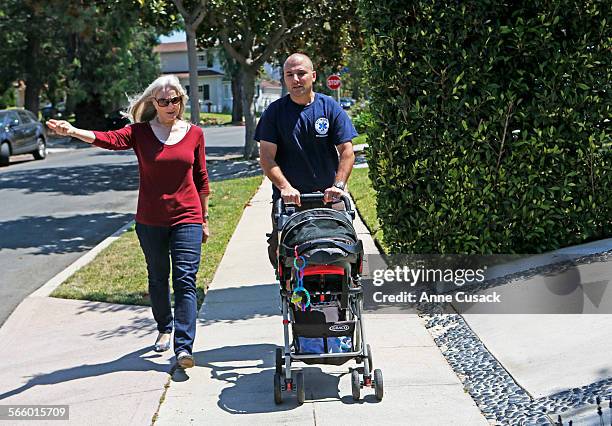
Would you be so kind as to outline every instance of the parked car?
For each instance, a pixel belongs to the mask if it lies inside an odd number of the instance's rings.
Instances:
[[[11,110],[0,110],[0,166],[4,166],[8,165],[10,156],[27,153],[33,154],[34,158],[38,160],[44,159],[47,155],[46,136],[44,127],[30,111],[26,110],[11,109]]]
[[[346,110],[350,109],[355,103],[355,100],[351,98],[349,98],[343,97],[342,99],[341,97],[339,102],[342,108]]]

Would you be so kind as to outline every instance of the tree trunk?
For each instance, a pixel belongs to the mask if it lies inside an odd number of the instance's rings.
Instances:
[[[42,86],[41,81],[37,77],[33,76],[28,76],[25,82],[25,96],[24,105],[25,109],[30,110],[37,118],[39,113],[40,103],[40,94]]]
[[[241,78],[239,73],[236,75],[232,75],[231,87],[233,100],[232,103],[232,124],[241,124],[243,120],[243,108],[242,101],[243,103],[242,87],[242,83]]]
[[[191,109],[191,122],[197,126],[200,122],[199,99],[198,83],[197,62],[196,37],[195,31],[186,25],[186,36],[188,51],[189,77],[189,84],[190,88],[189,93]]]
[[[256,70],[251,67],[246,67],[242,67],[242,74],[243,108],[245,119],[245,140],[244,157],[247,159],[253,159],[257,157],[258,152],[257,142],[253,139],[255,131],[256,124],[255,109],[253,101],[254,97],[255,82]]]
[[[40,104],[40,94],[43,83],[37,67],[36,61],[40,59],[40,41],[31,33],[27,43],[27,53],[25,60],[25,98],[24,103],[25,108],[33,113],[38,117],[38,115]]]
[[[284,81],[284,71],[282,65],[280,68],[280,75],[281,93],[281,97],[283,97],[288,94],[288,91]]]

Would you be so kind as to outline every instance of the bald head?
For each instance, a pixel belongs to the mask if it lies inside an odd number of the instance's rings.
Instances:
[[[283,69],[286,70],[294,66],[299,65],[303,66],[311,71],[314,69],[313,64],[311,60],[307,55],[300,53],[294,53],[288,57],[283,66]]]
[[[313,84],[316,79],[316,71],[314,71],[312,62],[308,56],[300,53],[294,53],[288,57],[283,66],[284,82],[293,101],[299,104],[306,105],[314,100]]]

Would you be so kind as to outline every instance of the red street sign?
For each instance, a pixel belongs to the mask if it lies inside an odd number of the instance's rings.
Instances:
[[[327,79],[327,87],[331,90],[337,90],[341,87],[342,83],[340,77],[337,75],[330,75]]]

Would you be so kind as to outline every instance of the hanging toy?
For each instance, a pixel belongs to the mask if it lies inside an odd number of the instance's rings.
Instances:
[[[305,289],[303,285],[304,269],[307,262],[303,256],[297,256],[297,252],[293,263],[297,273],[297,285],[294,289],[291,298],[291,303],[292,303],[303,312],[310,306],[310,296],[309,291]],[[298,267],[298,259],[303,263]]]

